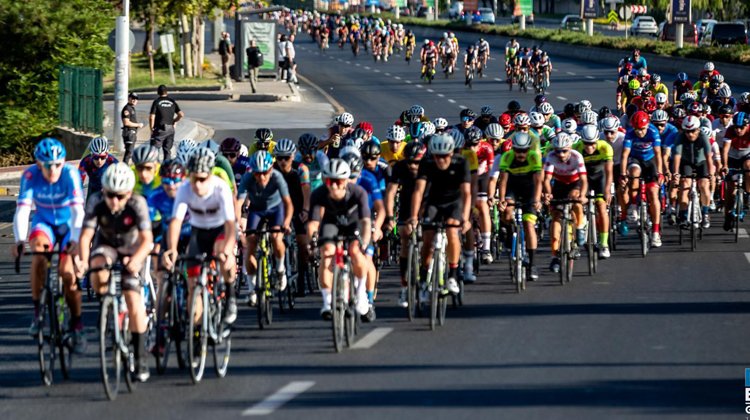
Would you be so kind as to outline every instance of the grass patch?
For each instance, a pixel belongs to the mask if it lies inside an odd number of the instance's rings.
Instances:
[[[168,67],[167,56],[159,54],[154,57],[154,81],[151,82],[148,56],[142,53],[131,54],[131,70],[129,80],[129,89],[150,88],[156,89],[160,84],[170,86],[200,87],[221,85],[221,79],[220,74],[212,70],[210,65],[204,63],[203,78],[184,78],[179,75],[179,63],[173,63],[176,83],[172,84]],[[114,92],[114,70],[104,76],[103,85],[103,89],[105,93],[110,93]]]

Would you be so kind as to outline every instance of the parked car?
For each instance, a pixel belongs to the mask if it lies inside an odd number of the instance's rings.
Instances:
[[[744,25],[740,23],[726,22],[719,22],[715,23],[710,23],[706,28],[700,40],[700,45],[705,46],[714,46],[721,45],[723,46],[737,44],[745,45],[748,44],[748,37]]]
[[[717,23],[717,21],[713,19],[702,19],[697,22],[696,26],[698,30],[698,35],[699,41],[701,37],[702,37],[705,30],[709,23]]]
[[[676,39],[676,24],[670,24],[665,21],[659,24],[658,39],[662,41],[669,41],[674,42]],[[695,24],[683,24],[683,43],[697,45],[698,41],[697,28]]]
[[[583,21],[579,15],[566,15],[562,20],[560,25],[561,29],[576,31],[582,31],[584,27]]]
[[[526,15],[525,20],[526,24],[531,25],[535,24],[534,23],[534,15],[533,13],[530,15]],[[520,23],[520,15],[515,15],[517,16],[512,16],[511,21],[512,24]]]
[[[464,5],[463,1],[457,1],[453,3],[449,9],[448,14],[450,19],[457,19],[461,17],[463,15]]]
[[[658,31],[658,27],[656,22],[654,18],[650,16],[643,15],[641,16],[637,16],[633,21],[630,30],[630,35],[634,36],[638,34],[646,34],[656,36]]]
[[[478,10],[480,14],[480,23],[485,24],[495,24],[495,15],[492,9],[487,7],[480,7]]]

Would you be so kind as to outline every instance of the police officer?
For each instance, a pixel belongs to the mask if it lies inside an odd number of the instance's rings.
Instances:
[[[122,161],[128,163],[137,138],[137,130],[145,125],[142,123],[138,123],[135,108],[139,98],[137,93],[131,92],[128,97],[128,102],[122,110],[121,112],[122,128],[122,136],[125,147],[125,153]]]
[[[173,99],[168,97],[167,89],[165,85],[160,85],[157,90],[159,96],[152,104],[150,112],[149,121],[152,134],[150,144],[156,147],[161,147],[163,151],[163,160],[171,159],[171,151],[174,140],[175,130],[174,125],[183,118],[184,114],[178,105]]]

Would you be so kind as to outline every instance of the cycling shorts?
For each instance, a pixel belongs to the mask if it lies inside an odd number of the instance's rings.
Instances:
[[[29,241],[30,241],[37,237],[41,236],[46,237],[51,245],[51,249],[54,249],[55,245],[59,244],[59,249],[64,250],[70,240],[70,230],[67,224],[55,226],[49,225],[43,222],[39,222],[33,223],[29,235]]]
[[[224,225],[218,227],[207,229],[192,227],[191,234],[188,246],[187,255],[191,256],[195,256],[203,254],[212,255],[215,243],[224,240]],[[196,261],[190,261],[188,264],[188,277],[197,277],[200,273],[200,263]]]
[[[744,166],[744,162],[750,160],[750,155],[749,155],[740,159],[729,157],[728,158],[727,164],[729,168],[734,169],[742,169]]]
[[[603,197],[604,193],[608,190],[608,186],[606,184],[606,176],[604,171],[595,172],[589,173],[587,177],[588,181],[588,186],[589,190],[593,190],[597,198],[598,197]]]
[[[353,236],[358,233],[359,223],[356,223],[345,226],[340,226],[330,223],[321,224],[319,238],[320,244],[329,243],[335,243],[339,235],[347,237]]]
[[[268,221],[268,226],[272,228],[275,227],[282,227],[284,220],[284,209],[282,205],[278,205],[271,208],[261,211],[248,210],[248,214],[246,231],[256,230],[262,220]]]
[[[692,165],[688,163],[680,165],[679,172],[681,176],[685,177],[689,177],[695,174],[697,178],[701,179],[704,178],[709,178],[710,176],[708,169],[708,166],[705,161],[704,161],[696,165]]]
[[[533,177],[529,176],[511,176],[508,180],[505,197],[505,201],[521,202],[523,205],[522,210],[524,215],[537,215],[531,203],[533,199],[534,187]]]
[[[489,179],[489,172],[479,176],[478,179],[478,199],[486,201],[488,197]]]
[[[582,185],[582,181],[583,180],[579,179],[574,182],[567,184],[559,181],[555,181],[552,190],[552,194],[553,198],[560,199],[564,199],[570,197],[571,192],[575,190],[581,191]]]
[[[631,156],[628,160],[628,168],[632,167],[637,166],[641,168],[641,178],[643,178],[645,182],[649,183],[651,182],[655,182],[657,178],[657,169],[656,165],[655,158],[650,159],[646,161]]]
[[[463,222],[463,216],[462,201],[457,200],[446,204],[435,204],[427,203],[423,218],[423,223],[444,222],[449,219],[453,219],[459,222]]]
[[[112,264],[122,259],[122,256],[132,255],[137,247],[137,244],[129,248],[128,247],[117,249],[108,245],[100,245],[94,244],[90,256],[90,261],[97,257],[102,256],[106,259],[108,264]],[[132,274],[125,269],[123,269],[121,273],[121,287],[123,291],[139,291],[143,284],[140,273]]]

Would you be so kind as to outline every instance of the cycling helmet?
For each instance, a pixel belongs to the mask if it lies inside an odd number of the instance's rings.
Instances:
[[[210,173],[215,165],[215,156],[214,152],[207,148],[196,148],[190,156],[187,166],[188,171],[192,173]]]
[[[583,125],[593,125],[597,124],[598,120],[598,117],[596,113],[590,110],[585,110],[581,115],[581,121]]]
[[[409,160],[417,160],[422,158],[426,152],[427,148],[424,143],[418,142],[411,142],[404,148],[404,156]]]
[[[571,148],[574,143],[574,138],[564,132],[559,132],[552,140],[552,144],[553,148],[558,149],[564,149]]]
[[[544,117],[541,113],[537,112],[531,112],[529,115],[530,123],[532,127],[538,128],[543,126],[545,122],[545,118]]]
[[[584,143],[596,143],[599,139],[599,131],[596,125],[591,124],[587,124],[582,127],[581,132],[581,138]]]
[[[580,101],[580,104],[583,110],[590,110],[592,109],[592,105],[590,101],[584,99]]]
[[[398,125],[394,125],[389,128],[386,138],[388,141],[399,142],[404,141],[405,137],[406,137],[406,133],[403,127]]]
[[[481,141],[483,134],[482,130],[477,127],[473,126],[466,130],[465,137],[466,142],[469,147],[477,145]]]
[[[448,39],[448,34],[449,33],[445,32],[443,34],[443,39]]]
[[[715,81],[721,84],[723,84],[725,80],[724,76],[721,74],[716,74],[711,77],[711,81]]]
[[[507,128],[511,127],[512,119],[510,115],[506,113],[504,113],[500,116],[499,121],[499,123],[503,128],[507,130],[506,126]]]
[[[216,142],[211,139],[208,139],[201,143],[200,146],[202,148],[206,148],[212,151],[215,155],[219,153],[220,151],[220,146]]]
[[[259,150],[253,154],[250,158],[250,165],[253,172],[266,172],[272,168],[273,162],[274,160],[270,153],[264,150]]]
[[[611,109],[610,108],[606,106],[602,106],[599,110],[598,112],[598,116],[599,120],[600,120],[607,117],[608,116],[612,115]]]
[[[519,102],[515,100],[511,100],[508,104],[507,107],[508,111],[513,112],[517,112],[521,110],[521,106]]]
[[[672,116],[676,119],[681,119],[685,117],[687,115],[685,109],[681,107],[674,107],[672,111]]]
[[[642,111],[638,111],[631,117],[630,122],[631,126],[636,129],[642,129],[648,127],[650,121],[649,116],[646,112]]]
[[[182,164],[183,167],[187,168],[190,158],[192,155],[193,151],[178,151],[175,160]]]
[[[661,76],[658,74],[653,74],[651,77],[652,82],[655,84],[657,84],[661,82]]]
[[[688,75],[684,72],[679,72],[677,75],[677,80],[682,83],[686,82],[688,79]]]
[[[191,151],[197,147],[197,143],[193,140],[189,138],[188,138],[181,140],[178,145],[178,150],[177,148],[178,153],[184,151]]]
[[[350,168],[348,164],[345,160],[337,158],[328,160],[322,169],[322,174],[323,178],[340,180],[345,179],[349,179],[351,172]]]
[[[122,162],[118,162],[109,166],[104,173],[101,180],[103,190],[115,193],[126,193],[132,191],[136,183],[135,175],[131,168],[126,164]]]
[[[729,104],[724,104],[720,106],[719,105],[717,112],[718,115],[730,115],[730,117],[733,113],[733,107]]]
[[[43,163],[65,160],[66,152],[65,148],[59,140],[47,137],[41,140],[36,146],[34,154],[36,160]]]
[[[272,139],[273,141],[273,133],[271,129],[267,128],[260,128],[255,131],[255,140],[260,143],[268,144]]]
[[[538,106],[542,104],[543,103],[547,102],[547,99],[545,95],[543,94],[537,94],[534,99],[534,103]]]
[[[713,63],[709,61],[704,64],[704,71],[711,72],[713,72],[715,69],[714,63]]]
[[[532,140],[528,133],[524,133],[518,132],[513,135],[512,140],[512,146],[514,149],[525,150],[529,149],[532,144]]]
[[[716,80],[711,80],[709,83],[709,88],[715,90],[719,89],[722,85],[723,84]]]
[[[643,105],[645,111],[649,113],[652,113],[657,107],[655,100],[647,100]]]
[[[92,139],[89,145],[89,150],[92,155],[100,155],[107,154],[109,150],[109,145],[108,141],[106,137],[100,136],[101,137],[96,137]]]
[[[601,120],[600,125],[601,125],[601,129],[607,131],[614,131],[618,130],[620,126],[620,119],[614,116],[609,116]]]
[[[359,129],[363,130],[367,135],[372,135],[374,130],[372,125],[371,123],[366,121],[361,121],[363,122],[358,123],[356,127]]]
[[[137,147],[133,150],[132,160],[134,165],[138,166],[147,163],[153,163],[158,162],[159,158],[160,150],[156,147],[152,146],[149,144],[144,144]]]
[[[725,85],[721,86],[718,91],[717,93],[717,97],[722,99],[727,98],[729,98],[733,95],[729,86],[725,84]]]
[[[352,114],[347,112],[344,112],[337,117],[337,123],[343,125],[348,126],[352,126],[354,123],[354,118]]]
[[[273,154],[275,156],[282,156],[280,157],[292,156],[296,153],[296,146],[293,141],[287,138],[281,138],[277,143],[274,149]]]
[[[167,160],[162,163],[160,167],[159,174],[162,178],[174,178],[183,179],[186,174],[186,170],[183,163],[177,159],[172,160]]]
[[[362,138],[364,141],[364,139],[367,135],[367,133],[364,129],[360,128],[357,128],[352,132],[351,137],[354,138]]]
[[[568,118],[562,121],[562,130],[567,133],[570,134],[575,133],[577,129],[577,124],[575,120],[571,118]]]
[[[648,75],[646,68],[641,68],[638,72],[638,74],[640,77],[644,77]]]
[[[564,114],[567,115],[572,115],[575,113],[576,109],[575,105],[572,103],[567,103],[564,107]]]
[[[424,41],[424,45],[429,45],[430,43],[429,39],[425,39]]]
[[[299,138],[298,143],[301,154],[308,154],[312,153],[318,149],[319,140],[317,136],[311,133],[303,133]]]
[[[554,109],[552,105],[548,102],[544,102],[539,105],[539,112],[540,112],[544,115],[549,115],[554,113]]]
[[[228,137],[221,142],[220,148],[221,153],[238,153],[242,145],[240,141],[233,137]]]
[[[710,139],[713,137],[713,132],[711,128],[707,126],[703,125],[701,125],[699,129],[702,135]]]
[[[461,149],[464,147],[465,143],[465,137],[463,133],[458,129],[457,128],[453,128],[447,133],[451,136],[454,141],[454,149]]]
[[[750,92],[743,92],[740,96],[740,103],[744,103],[745,104],[750,103]]]
[[[448,125],[448,121],[444,118],[443,117],[439,117],[434,120],[434,124],[437,131],[442,131],[446,129]]]
[[[651,121],[655,123],[660,122],[667,122],[669,118],[669,117],[666,111],[662,110],[655,110],[651,115]]]
[[[681,94],[680,98],[680,102],[684,102],[683,103],[690,100],[694,100],[697,98],[696,97],[695,93],[691,91],[688,91]]]
[[[375,157],[381,155],[381,145],[371,139],[363,144],[360,150],[363,156],[371,157]]]
[[[637,79],[632,79],[634,80],[630,80],[628,84],[628,88],[632,90],[636,90],[636,89],[640,88],[641,84],[640,83]]]
[[[703,106],[701,103],[696,101],[697,102],[692,102],[689,107],[689,112],[692,114],[696,114],[701,113],[704,111]]]
[[[239,155],[244,157],[248,157],[249,151],[246,145],[242,144],[240,148]]]
[[[501,125],[497,123],[491,123],[486,127],[485,132],[485,136],[490,139],[501,140],[504,135],[504,131]]]
[[[424,115],[425,111],[423,107],[419,105],[413,105],[409,110],[409,114],[412,118],[416,116],[418,118],[417,121],[421,119],[422,116]]]
[[[423,136],[428,136],[434,134],[436,131],[435,125],[430,121],[425,121],[423,124]]]
[[[641,87],[638,88],[634,90],[634,94],[637,96],[642,96],[644,92],[644,89]]]
[[[444,155],[453,153],[455,142],[454,138],[448,134],[437,134],[432,137],[429,143],[429,150],[432,155]]]
[[[529,116],[525,113],[518,113],[514,118],[514,124],[517,126],[529,126],[531,123]]]
[[[350,146],[356,148],[358,151],[364,143],[366,141],[361,137],[349,137],[346,141],[345,146]]]
[[[696,117],[691,115],[683,119],[681,126],[683,130],[687,131],[691,131],[700,128],[700,119]]]
[[[461,119],[468,118],[472,120],[476,119],[477,115],[474,111],[468,108],[464,108],[460,113],[460,117]]]
[[[349,179],[354,179],[358,178],[364,166],[362,158],[358,153],[348,153],[340,155],[340,158],[348,164],[350,171]]]
[[[480,111],[481,116],[484,116],[489,117],[493,115],[493,110],[491,106],[483,106]]]
[[[699,80],[704,83],[709,81],[709,75],[707,74],[702,74],[699,76]]]
[[[747,113],[743,112],[737,112],[734,116],[732,121],[734,125],[739,127],[743,127],[749,123],[750,122],[750,118]]]
[[[667,96],[665,93],[661,92],[660,92],[655,95],[655,99],[657,104],[663,104],[667,102]]]
[[[361,156],[361,153],[359,149],[353,146],[344,146],[339,152],[339,157],[349,154],[354,154],[360,156]]]

